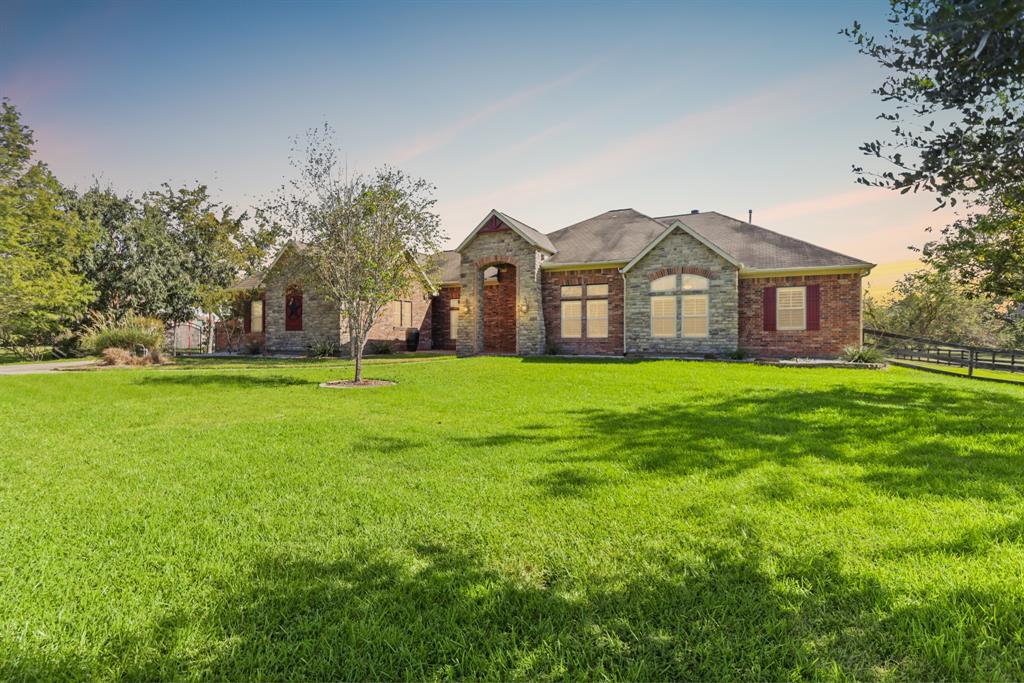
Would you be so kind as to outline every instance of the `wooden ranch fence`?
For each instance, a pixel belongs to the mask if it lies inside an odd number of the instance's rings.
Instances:
[[[969,376],[973,376],[975,369],[995,370],[1013,373],[1024,373],[1024,350],[991,348],[963,345],[923,338],[912,337],[870,329],[864,329],[866,343],[875,345],[893,359],[924,362],[966,368]]]

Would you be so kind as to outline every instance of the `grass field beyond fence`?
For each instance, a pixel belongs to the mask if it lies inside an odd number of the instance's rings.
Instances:
[[[367,376],[395,380],[396,386],[366,390],[323,390],[317,383],[349,376],[344,363],[188,361],[172,368],[0,377],[0,678],[262,679],[607,678],[650,679],[1022,679],[1024,671],[1024,389],[896,369],[881,372],[763,367],[738,364],[446,358],[368,366]]]

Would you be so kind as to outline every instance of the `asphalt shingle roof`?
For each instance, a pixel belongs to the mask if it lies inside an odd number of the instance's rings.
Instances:
[[[550,234],[551,241],[557,248],[557,253],[544,263],[554,265],[629,261],[642,251],[644,247],[665,231],[666,226],[632,209],[620,209],[610,211],[569,226]]]
[[[744,265],[744,269],[772,270],[776,269],[856,266],[873,267],[870,263],[721,214],[713,211],[694,214],[684,214],[660,217],[655,220],[668,227],[677,219]]]
[[[495,210],[494,213],[504,222],[508,225],[518,230],[538,246],[552,253],[557,251],[548,236],[538,231],[522,222],[499,211]]]

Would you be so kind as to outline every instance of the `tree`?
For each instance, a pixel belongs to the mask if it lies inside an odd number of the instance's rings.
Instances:
[[[957,343],[994,347],[1012,346],[1019,342],[1019,325],[1013,318],[1013,310],[1008,301],[974,295],[943,272],[925,269],[906,274],[895,286],[888,301],[880,301],[868,295],[865,299],[865,317],[870,327],[893,333]]]
[[[5,98],[0,104],[0,344],[23,357],[39,357],[44,346],[52,344],[74,321],[82,316],[92,296],[91,287],[73,267],[79,255],[87,248],[94,236],[92,226],[78,217],[66,204],[66,191],[42,162],[32,163],[34,140],[32,130],[20,122],[20,114]]]
[[[941,238],[929,242],[922,251],[927,262],[983,296],[1024,298],[1024,262],[1020,246],[1024,243],[1024,48],[1024,0],[891,0],[891,28],[881,41],[868,34],[858,22],[844,32],[863,54],[869,55],[890,72],[875,93],[894,106],[878,118],[892,122],[891,139],[865,142],[860,148],[864,154],[882,161],[888,170],[870,170],[854,165],[859,182],[905,192],[924,190],[936,192],[939,207],[964,201],[971,211],[941,230]]]
[[[423,180],[412,178],[399,170],[384,168],[370,176],[350,175],[339,166],[331,128],[325,125],[308,133],[304,152],[291,160],[298,177],[283,188],[272,208],[295,236],[307,245],[300,254],[313,286],[328,300],[338,305],[348,333],[351,355],[355,363],[354,382],[362,383],[362,356],[368,333],[382,308],[407,291],[422,274],[417,255],[434,253],[439,249],[442,237],[438,216],[434,212],[433,186]]]
[[[967,3],[950,0],[891,0],[891,27],[883,41],[867,34],[859,22],[842,32],[854,42],[861,53],[869,55],[891,72],[874,92],[895,106],[878,117],[893,122],[892,139],[866,142],[861,148],[864,154],[885,161],[891,168],[880,173],[854,166],[861,183],[906,191],[930,190],[937,193],[940,204],[955,203],[958,195],[1003,196],[1016,203],[1024,198],[1024,49],[1024,0],[975,0]]]

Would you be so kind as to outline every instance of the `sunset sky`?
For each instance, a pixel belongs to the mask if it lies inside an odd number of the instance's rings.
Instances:
[[[862,161],[857,145],[884,132],[878,98],[870,93],[883,73],[836,33],[855,19],[884,30],[887,3],[409,3],[167,4],[7,2],[0,29],[0,95],[9,97],[38,135],[38,153],[66,183],[85,187],[96,177],[120,190],[137,192],[169,182],[205,181],[219,199],[243,209],[270,193],[288,171],[289,138],[325,121],[333,125],[351,168],[366,171],[387,162],[434,181],[450,245],[456,245],[491,208],[498,208],[547,233],[609,209],[631,207],[650,215],[714,209],[743,219],[752,208],[756,223],[880,264],[913,259],[906,246],[926,240],[925,226],[941,223],[931,199],[855,186],[851,165]]]

